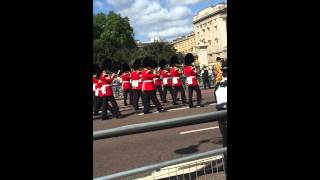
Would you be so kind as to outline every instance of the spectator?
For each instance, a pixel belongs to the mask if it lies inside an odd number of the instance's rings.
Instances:
[[[119,98],[120,94],[120,89],[121,83],[119,77],[116,77],[113,82],[114,92],[114,97]]]
[[[208,70],[205,66],[203,69],[202,76],[204,87],[204,89],[206,89],[208,85],[208,88],[210,88],[209,79],[209,75]]]

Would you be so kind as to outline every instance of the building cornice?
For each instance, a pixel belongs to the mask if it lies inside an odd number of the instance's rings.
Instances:
[[[195,24],[199,22],[214,16],[219,14],[222,13],[228,12],[227,11],[227,7],[223,7],[225,8],[216,11],[205,16],[201,17],[200,18],[193,21],[193,24]]]

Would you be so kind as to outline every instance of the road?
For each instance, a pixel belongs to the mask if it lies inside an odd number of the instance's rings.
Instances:
[[[208,123],[199,124],[163,130],[108,139],[98,140],[93,142],[93,173],[94,177],[97,177],[144,166],[189,155],[194,153],[203,152],[222,147],[222,140],[217,121]],[[120,109],[125,110],[120,112],[128,117],[121,119],[114,119],[103,121],[99,119],[93,121],[93,131],[123,126],[124,125],[155,121],[171,118],[197,114],[215,111],[215,108],[213,94],[213,89],[208,90],[202,90],[203,100],[205,107],[189,108],[185,106],[174,106],[169,103],[164,106],[166,108],[170,110],[167,112],[159,113],[155,113],[144,115],[140,114],[141,112],[134,113],[131,108],[121,107]],[[124,103],[120,101],[118,103],[120,106]]]

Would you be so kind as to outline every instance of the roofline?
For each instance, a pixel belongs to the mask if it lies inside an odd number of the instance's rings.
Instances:
[[[227,7],[224,8],[219,10],[213,13],[200,18],[201,19],[198,19],[192,22],[194,24],[198,22],[208,18],[216,15],[222,12],[226,12],[227,11]]]

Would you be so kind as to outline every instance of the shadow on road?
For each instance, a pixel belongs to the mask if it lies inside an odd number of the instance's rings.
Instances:
[[[200,146],[198,145],[192,145],[188,147],[175,150],[174,152],[178,154],[191,154],[199,151],[198,147]]]
[[[178,149],[174,151],[175,153],[180,154],[191,154],[199,151],[199,149],[200,145],[206,143],[210,143],[210,139],[206,139],[204,140],[198,141],[200,142],[196,145],[192,145],[185,148]],[[222,144],[222,139],[221,142]]]

